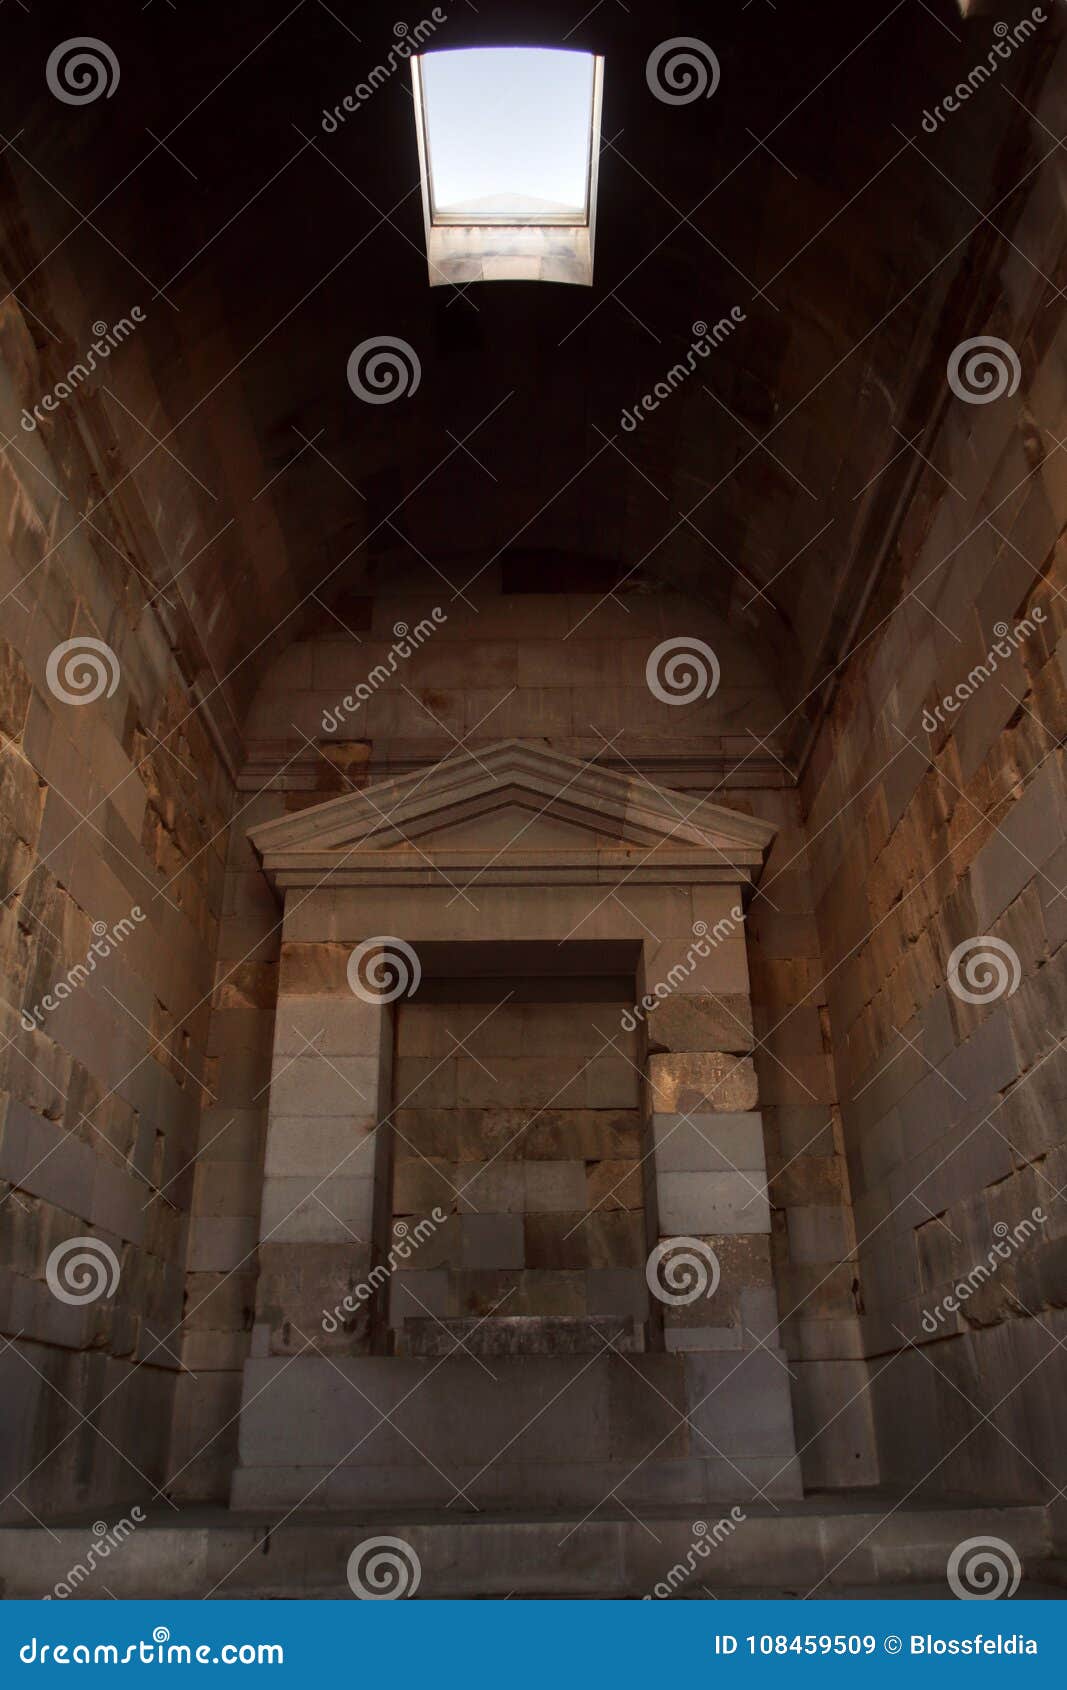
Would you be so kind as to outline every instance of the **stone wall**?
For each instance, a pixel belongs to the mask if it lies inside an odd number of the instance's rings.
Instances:
[[[438,1207],[447,1218],[394,1280],[389,1320],[403,1349],[405,1318],[512,1316],[618,1317],[617,1332],[642,1325],[648,1313],[639,1087],[634,1035],[619,1030],[620,1005],[564,1002],[400,1005],[396,1017],[393,1217],[409,1230]]]
[[[154,578],[158,555],[207,538],[170,492],[173,466],[163,453],[139,467],[106,426],[97,396],[73,395],[27,429],[20,420],[70,363],[71,343],[59,326],[93,317],[61,264],[46,303],[38,280],[27,290],[41,310],[33,312],[7,291],[29,267],[5,208],[5,265],[0,271],[0,600],[0,1327],[6,1340],[0,1363],[6,1425],[0,1460],[0,1517],[147,1498],[152,1513],[168,1506],[153,1493],[168,1480],[168,1448],[183,1306],[183,1270],[202,1100],[211,1096],[208,1017],[222,897],[222,860],[233,787],[192,684],[200,662],[177,605],[163,597]],[[114,351],[114,370],[142,358],[132,346]]]
[[[858,1280],[850,1186],[832,1055],[833,1029],[825,967],[815,913],[808,840],[796,791],[754,794],[752,809],[779,829],[747,922],[756,1051],[773,1223],[771,1241],[784,1347],[789,1359],[799,1455],[806,1486],[817,1488],[875,1484],[878,1472],[868,1380],[860,1338]]]
[[[1062,1039],[1067,1020],[1067,808],[1062,751],[1067,724],[1067,600],[1064,596],[1067,472],[1061,446],[1067,383],[1067,329],[1045,276],[1064,273],[1062,218],[1067,168],[1047,138],[1067,117],[1064,49],[1036,112],[1035,149],[1050,156],[1026,179],[1011,247],[1001,246],[989,274],[977,278],[966,335],[994,335],[1009,348],[1002,397],[974,404],[945,389],[921,450],[929,461],[892,543],[888,564],[813,752],[803,787],[822,958],[820,979],[804,986],[808,1006],[826,1000],[858,1240],[860,1305],[884,1481],[996,1497],[1046,1497],[1064,1481],[1060,1407],[1065,1393],[1065,1062]],[[1019,392],[1011,394],[1011,359],[1018,359]]]
[[[783,713],[773,688],[755,655],[700,602],[669,594],[627,593],[624,604],[600,594],[503,593],[500,565],[493,565],[458,599],[431,569],[406,565],[378,584],[377,597],[341,600],[328,612],[315,605],[308,632],[266,668],[246,722],[248,754],[230,837],[210,1039],[217,1097],[205,1112],[194,1208],[184,1358],[198,1378],[180,1381],[175,1494],[225,1497],[235,1460],[242,1366],[249,1353],[256,1300],[256,1271],[248,1252],[257,1227],[262,1189],[278,972],[280,910],[246,838],[252,826],[407,767],[420,767],[455,751],[458,738],[472,748],[509,735],[548,738],[554,746],[630,771],[637,756],[653,779],[707,791],[751,809],[747,794],[782,782],[782,768],[752,735],[766,736]],[[717,651],[722,665],[722,683],[713,698],[680,710],[653,697],[645,674],[649,654],[662,641],[694,628]],[[723,994],[716,1039],[725,1051],[749,1018],[743,939],[736,935],[722,953],[738,989]],[[769,1259],[733,1264],[732,1283],[770,1290]],[[377,673],[401,637],[428,621],[433,631],[387,674]],[[666,942],[656,977],[685,954],[685,936]],[[700,1048],[679,1034],[660,1041],[664,1049]],[[613,748],[604,746],[621,725],[626,730]],[[729,1320],[741,1317],[736,1291]]]
[[[264,675],[245,722],[250,757],[257,771],[282,771],[293,789],[309,769],[342,756],[342,747],[363,744],[378,776],[407,761],[436,761],[462,741],[471,747],[510,737],[545,738],[563,752],[640,763],[645,755],[675,768],[693,763],[673,784],[690,785],[747,753],[744,785],[755,785],[757,770],[777,783],[782,770],[753,736],[769,736],[783,713],[772,679],[751,647],[698,599],[669,592],[567,593],[503,592],[501,564],[491,565],[459,593],[430,567],[392,563],[372,585],[373,597],[352,597],[335,611],[317,613],[307,637],[296,639]],[[719,655],[721,676],[714,694],[680,708],[653,693],[646,674],[649,658],[663,641],[695,632]],[[410,655],[395,653],[406,641]]]

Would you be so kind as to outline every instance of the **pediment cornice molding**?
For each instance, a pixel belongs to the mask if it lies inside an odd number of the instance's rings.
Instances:
[[[321,885],[461,885],[474,878],[484,884],[534,884],[638,882],[755,883],[775,831],[770,824],[721,806],[557,752],[543,742],[510,739],[474,753],[464,751],[425,770],[352,791],[252,829],[249,835],[269,877],[279,888]],[[516,811],[515,833],[503,843],[494,835],[483,846],[470,840],[478,822],[504,810]],[[562,843],[539,844],[535,831],[541,819],[566,824]]]

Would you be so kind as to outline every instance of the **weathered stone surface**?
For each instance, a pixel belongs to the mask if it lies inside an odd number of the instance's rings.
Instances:
[[[753,1040],[751,1002],[746,994],[736,993],[719,996],[710,993],[690,994],[675,992],[666,997],[649,1013],[647,1023],[650,1049],[674,1052],[708,1052],[744,1053],[752,1050]]]
[[[658,1114],[688,1113],[719,1110],[734,1113],[755,1109],[758,1093],[756,1077],[751,1059],[720,1053],[687,1053],[683,1054],[652,1054],[648,1061],[648,1088],[654,1112]]]
[[[438,1357],[454,1354],[461,1344],[464,1352],[485,1357],[501,1357],[527,1355],[556,1356],[603,1353],[608,1343],[623,1353],[643,1350],[642,1333],[635,1330],[633,1320],[609,1316],[497,1316],[479,1320],[450,1318],[440,1321],[408,1316],[404,1323],[404,1353],[417,1356]]]
[[[644,1199],[642,1166],[637,1160],[625,1161],[603,1161],[590,1165],[586,1184],[586,1204],[588,1208],[621,1209],[639,1210],[643,1208]]]
[[[323,997],[334,996],[352,996],[346,970],[353,946],[333,943],[314,943],[286,940],[280,947],[278,995]]]
[[[20,739],[25,722],[31,688],[30,679],[18,654],[6,639],[0,638],[0,734],[11,739]]]

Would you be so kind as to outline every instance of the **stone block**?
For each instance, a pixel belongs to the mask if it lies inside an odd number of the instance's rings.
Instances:
[[[337,996],[358,1005],[348,982],[347,967],[353,946],[348,944],[297,941],[287,938],[282,941],[279,959],[279,999],[304,996],[319,997]]]
[[[450,1313],[449,1282],[448,1270],[443,1269],[403,1269],[396,1272],[390,1282],[389,1323],[392,1328],[400,1328],[406,1318],[431,1315],[444,1316]]]
[[[773,1286],[741,1286],[738,1295],[740,1310],[740,1333],[743,1347],[748,1348],[767,1343],[776,1350],[779,1346],[779,1329],[777,1296]]]
[[[689,1053],[713,1051],[740,1054],[751,1051],[754,1039],[750,998],[744,993],[730,993],[719,997],[711,993],[689,994],[674,992],[664,998],[648,1013],[647,1024],[649,1043],[652,1050]]]
[[[740,1360],[733,1354],[691,1353],[684,1356],[686,1407],[692,1429],[694,1451],[736,1456],[780,1456],[783,1460],[794,1456],[795,1450],[789,1374],[782,1353],[762,1350],[743,1352]]]
[[[456,1188],[459,1183],[455,1165],[438,1159],[414,1158],[398,1155],[395,1165],[392,1208],[394,1215],[426,1214],[436,1205],[448,1212],[453,1208],[457,1200]]]
[[[325,1179],[309,1176],[305,1178],[267,1178],[264,1182],[259,1238],[282,1242],[339,1242],[366,1243],[371,1236],[373,1211],[374,1181],[371,1177],[355,1178],[336,1176]]]
[[[688,1326],[684,1327],[668,1327],[664,1333],[665,1348],[670,1353],[697,1351],[736,1351],[742,1348],[742,1331],[736,1327]]]
[[[647,1318],[649,1293],[643,1272],[632,1268],[588,1270],[586,1274],[587,1309],[590,1315],[631,1315],[637,1322]]]
[[[194,1216],[190,1224],[187,1268],[190,1273],[205,1273],[230,1272],[253,1262],[257,1243],[257,1225],[254,1217],[214,1217]]]
[[[652,1054],[648,1060],[648,1086],[651,1102],[650,1114],[695,1113],[703,1111],[744,1112],[755,1109],[758,1095],[756,1076],[751,1059],[720,1053]]]
[[[452,1275],[450,1301],[451,1310],[460,1315],[490,1315],[494,1314],[576,1316],[586,1313],[586,1274],[579,1271],[536,1271],[528,1267],[524,1270],[470,1270]],[[529,1241],[527,1237],[526,1254],[529,1261]]]
[[[698,1172],[657,1174],[658,1219],[661,1236],[761,1233],[769,1232],[771,1225],[765,1178],[759,1174]]]
[[[797,1263],[838,1262],[850,1256],[851,1244],[849,1235],[848,1212],[843,1206],[815,1205],[789,1207],[787,1220],[790,1256]]]
[[[458,1166],[456,1178],[458,1189],[456,1201],[461,1211],[473,1211],[489,1213],[523,1213],[526,1204],[525,1167],[523,1162],[501,1158],[488,1162],[462,1163]]]
[[[375,1118],[371,1116],[307,1117],[274,1115],[270,1120],[267,1135],[264,1173],[269,1177],[329,1176],[335,1173],[347,1177],[372,1174],[376,1140]]]
[[[637,1160],[619,1161],[604,1161],[588,1164],[585,1173],[585,1202],[588,1209],[615,1208],[639,1210],[643,1208],[643,1167]]]
[[[641,1117],[637,1110],[596,1109],[592,1110],[546,1110],[533,1120],[518,1142],[522,1147],[522,1155],[529,1159],[567,1159],[578,1158],[588,1161],[636,1158],[641,1154]]]
[[[521,1214],[463,1214],[460,1219],[461,1261],[463,1269],[500,1269],[523,1268],[525,1263],[523,1220]]]
[[[582,1208],[587,1200],[585,1163],[580,1161],[546,1161],[527,1162],[523,1168],[523,1180],[526,1213],[571,1213]]]
[[[762,1117],[758,1111],[742,1113],[655,1114],[652,1119],[656,1172],[670,1173],[743,1171],[764,1172],[765,1164]]]
[[[89,1221],[96,1158],[90,1146],[54,1121],[45,1119],[14,1097],[8,1100],[0,1141],[0,1177],[21,1190],[52,1203],[73,1215]]]
[[[270,1102],[272,1112],[288,1116],[340,1116],[347,1113],[355,1117],[362,1117],[374,1112],[378,1104],[379,1065],[376,1057],[328,1057],[320,1055],[309,1055],[276,1060]]]
[[[594,1269],[612,1268],[640,1264],[643,1268],[646,1252],[646,1240],[643,1214],[636,1210],[601,1210],[588,1216],[584,1224],[589,1244],[589,1266]]]
[[[526,1264],[532,1269],[559,1270],[580,1270],[590,1266],[590,1240],[586,1228],[590,1219],[583,1211],[564,1215],[535,1215],[524,1217]]]
[[[279,996],[274,1021],[274,1050],[279,1057],[318,1053],[331,1057],[377,1056],[383,1036],[383,1012],[378,1006],[367,1004],[350,993],[328,997],[300,997],[284,994]]]

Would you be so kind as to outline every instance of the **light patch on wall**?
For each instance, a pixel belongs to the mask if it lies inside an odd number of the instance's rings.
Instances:
[[[430,284],[464,284],[476,280],[519,279],[591,284],[603,60],[577,51],[532,48],[483,48],[426,54],[412,60]]]

